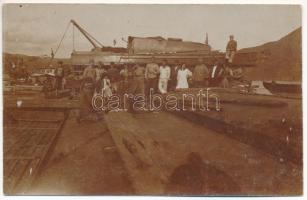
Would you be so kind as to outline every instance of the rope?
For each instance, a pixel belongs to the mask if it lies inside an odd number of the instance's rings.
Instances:
[[[75,30],[74,32],[75,28],[73,25],[73,52],[75,49]]]
[[[69,22],[63,35],[60,41],[60,42],[57,47],[53,54],[53,56],[47,64],[49,66],[52,62],[52,61],[54,58],[56,54],[59,49],[59,47],[60,47],[65,36],[67,32],[70,25],[70,22]]]
[[[69,22],[63,35],[60,41],[60,42],[57,47],[54,53],[54,58],[56,54],[59,49],[66,34],[70,25],[70,22]]]

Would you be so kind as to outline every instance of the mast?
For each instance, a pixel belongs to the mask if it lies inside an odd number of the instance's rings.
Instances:
[[[74,26],[78,28],[78,29],[85,37],[89,42],[93,45],[94,49],[99,49],[104,46],[96,39],[92,36],[79,25],[75,20],[71,20],[71,22]],[[97,43],[100,45],[99,47],[97,44]]]

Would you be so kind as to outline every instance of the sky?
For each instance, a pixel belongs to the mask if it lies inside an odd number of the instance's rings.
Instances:
[[[252,47],[268,42],[277,40],[301,26],[301,7],[296,5],[141,5],[81,4],[5,4],[3,8],[3,51],[5,52],[39,56],[44,55],[50,55],[51,48],[56,49],[60,41],[63,34],[71,19],[75,20],[88,32],[105,46],[113,46],[113,41],[116,40],[116,47],[127,47],[126,42],[122,41],[122,38],[126,39],[130,36],[148,37],[149,36],[161,36],[167,38],[181,38],[186,41],[200,42],[204,43],[206,33],[208,33],[209,39],[209,43],[214,50],[219,50],[224,51],[230,34],[233,34],[238,43],[238,48]],[[66,35],[55,57],[64,58],[69,58],[73,48],[73,31],[75,40],[74,44],[75,50],[90,50],[92,47],[90,43],[70,24]]]

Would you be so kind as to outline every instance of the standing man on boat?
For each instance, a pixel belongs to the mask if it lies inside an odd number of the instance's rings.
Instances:
[[[194,87],[200,88],[204,87],[208,87],[209,77],[209,71],[202,58],[199,58],[199,62],[195,67],[193,73],[193,79]]]
[[[118,87],[120,79],[120,77],[119,70],[115,67],[114,62],[111,62],[110,67],[108,70],[108,72],[107,72],[111,82],[112,87],[115,93],[118,91]]]
[[[56,91],[61,90],[62,88],[62,84],[64,76],[64,72],[63,63],[64,62],[60,61],[59,60],[58,65],[55,71],[56,85]]]
[[[93,98],[96,82],[96,71],[95,67],[94,62],[92,59],[89,66],[85,68],[84,72],[83,73],[81,86],[80,91],[80,112],[76,122],[80,123],[83,120],[89,119],[90,118],[93,111],[92,102],[92,96]]]
[[[178,60],[175,60],[175,61],[171,68],[170,84],[169,91],[175,91],[177,83],[177,74],[180,67],[179,64]]]
[[[98,81],[102,76],[105,72],[104,65],[102,62],[99,62],[97,67],[96,70],[96,80]]]
[[[145,75],[145,71],[144,67],[138,64],[136,64],[133,68],[133,70],[131,74],[129,69],[127,76],[128,84],[128,86],[129,84],[127,93],[134,96],[137,95],[143,96],[145,100],[145,79],[144,81]],[[136,112],[135,111],[133,107],[133,103],[135,99],[133,97],[129,99],[128,111],[132,113]]]
[[[145,95],[145,85],[144,81],[145,73],[145,68],[142,66],[138,64],[137,63],[134,67],[134,78],[136,86],[137,86],[135,92],[136,94]]]
[[[158,84],[157,78],[159,73],[159,66],[156,62],[155,64],[155,59],[153,56],[150,63],[147,63],[145,71],[145,77],[147,84],[147,89],[146,94],[149,95],[151,89],[154,94],[156,92]]]
[[[96,80],[97,74],[95,67],[95,61],[93,60],[91,60],[89,66],[86,67],[83,73],[82,79],[84,80],[84,79],[88,77],[92,79],[94,81]]]
[[[131,73],[131,69],[130,71],[127,63],[122,70],[121,68],[120,74],[120,78],[121,78],[119,90],[121,94],[123,94],[127,93],[128,88],[129,84],[128,83],[129,73]],[[131,65],[130,69],[132,67]]]
[[[226,61],[227,59],[228,63],[232,63],[236,52],[237,50],[237,42],[238,41],[234,40],[234,36],[232,35],[229,36],[230,39],[226,47]]]

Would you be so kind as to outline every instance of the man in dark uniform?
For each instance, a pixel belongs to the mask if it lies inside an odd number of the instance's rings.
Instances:
[[[177,81],[177,74],[180,67],[180,65],[178,61],[179,60],[175,60],[174,64],[171,67],[170,85],[169,89],[171,90],[169,91],[174,91],[176,89]]]
[[[83,120],[89,119],[90,118],[92,113],[93,113],[92,100],[92,96],[93,98],[96,82],[96,70],[94,67],[94,63],[95,63],[92,59],[90,62],[90,65],[85,69],[83,73],[81,86],[80,91],[80,113],[78,119],[77,117],[77,122],[79,123]]]
[[[204,63],[204,60],[201,58],[200,57],[198,61],[199,63],[194,67],[193,76],[193,83],[194,87],[198,88],[207,87],[208,87],[208,85],[209,71],[207,67]]]
[[[115,92],[119,91],[118,90],[118,87],[120,79],[120,76],[119,71],[115,66],[113,62],[111,62],[110,67],[111,68],[109,68],[107,73],[109,78],[110,78],[111,84],[114,91]]]
[[[126,65],[124,65],[123,69],[120,70],[120,79],[119,90],[120,94],[125,94],[127,92],[128,86],[128,79],[129,67],[127,63]]]
[[[92,98],[94,93],[95,85],[95,81],[90,77],[85,77],[82,81],[81,85],[80,102],[80,114],[78,118],[77,117],[77,122],[79,123],[83,120],[89,119],[90,116],[93,110],[92,105]]]
[[[60,61],[58,62],[58,66],[55,71],[56,85],[56,90],[61,90],[62,88],[62,83],[64,76],[64,72],[63,63],[64,62]]]
[[[147,91],[146,90],[146,95],[148,95],[150,94],[150,90],[153,90],[153,93],[155,93],[157,92],[158,84],[158,79],[159,69],[159,65],[155,62],[155,58],[153,57],[152,57],[150,62],[146,64],[145,75]]]
[[[138,64],[137,64],[133,67],[132,72],[128,72],[128,92],[126,93],[133,95],[143,95],[145,99],[145,68]],[[128,111],[130,112],[134,112],[133,106],[133,102],[132,98],[129,98],[129,106]]]

